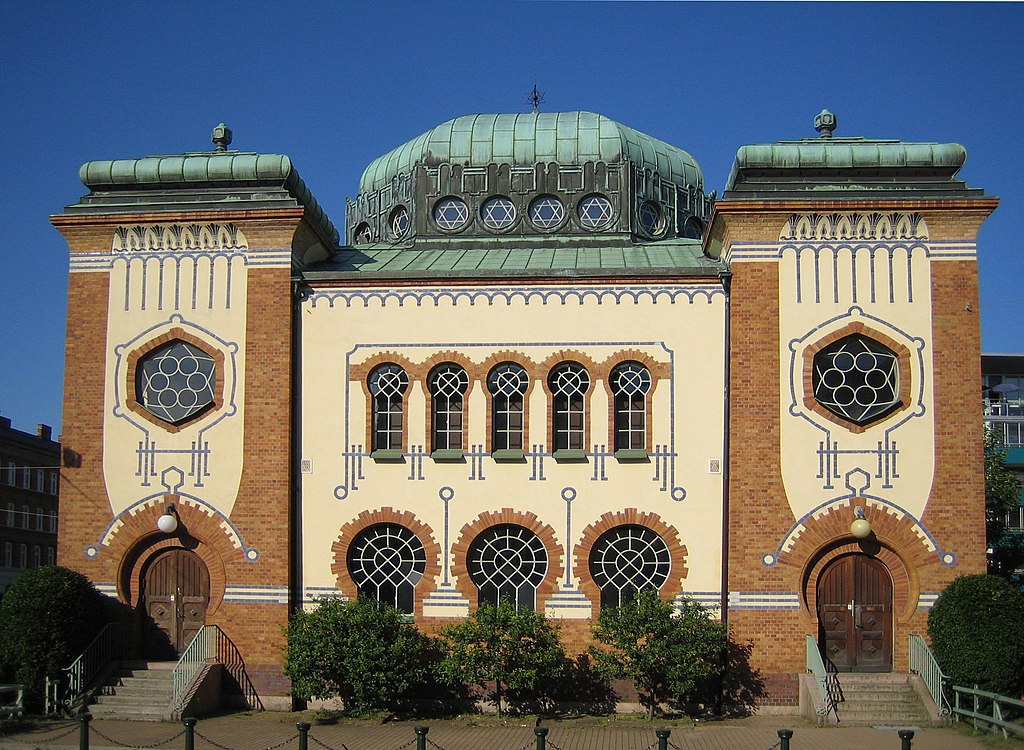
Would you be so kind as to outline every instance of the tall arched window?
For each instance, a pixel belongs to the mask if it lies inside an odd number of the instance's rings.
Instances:
[[[523,450],[524,446],[525,403],[523,399],[529,384],[529,378],[524,368],[516,363],[506,362],[495,366],[488,375],[487,384],[491,396],[492,412],[492,451],[511,450]]]
[[[586,394],[590,386],[590,376],[582,365],[572,362],[558,364],[549,374],[548,382],[552,395],[552,438],[554,451],[567,450],[580,451],[585,450],[586,428]]]
[[[468,387],[468,377],[466,371],[460,366],[453,363],[444,363],[433,369],[428,377],[428,389],[431,394],[433,451],[462,451],[464,430],[464,396]]]
[[[404,394],[408,386],[408,376],[404,369],[395,364],[387,363],[376,367],[369,375],[368,384],[372,400],[372,422],[373,426],[372,447],[373,451],[388,450],[402,451],[403,447],[403,404]]]
[[[649,589],[658,590],[667,581],[671,568],[671,559],[667,545],[657,533],[645,527],[629,524],[615,527],[601,535],[591,550],[589,561],[590,574],[601,591],[601,607],[618,606],[633,599],[638,592]]]
[[[414,614],[414,589],[424,575],[426,557],[423,545],[414,533],[401,525],[390,523],[372,525],[360,532],[349,546],[347,561],[349,573],[356,584],[360,594],[394,606],[406,614]]]
[[[488,528],[476,537],[469,547],[467,565],[470,577],[479,590],[479,604],[487,603],[496,605],[501,601],[510,601],[518,608],[536,608],[536,590],[547,573],[548,560],[546,550],[540,538],[527,528],[513,524],[502,524]]]
[[[637,362],[630,361],[619,364],[612,370],[609,381],[614,400],[614,421],[615,429],[614,444],[616,450],[647,450],[647,395],[651,386],[651,377],[647,368]]]

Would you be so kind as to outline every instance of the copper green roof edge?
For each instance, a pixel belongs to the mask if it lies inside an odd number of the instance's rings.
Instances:
[[[312,278],[350,277],[355,275],[380,277],[395,276],[443,276],[447,274],[482,276],[508,276],[547,275],[565,273],[627,275],[631,273],[676,273],[691,276],[715,276],[727,268],[726,264],[701,255],[699,243],[659,248],[644,244],[623,248],[576,247],[568,248],[553,247],[488,250],[484,248],[424,249],[396,249],[389,246],[366,245],[342,248],[333,259],[308,268],[307,273]]]
[[[604,161],[612,164],[626,157],[642,168],[657,170],[664,179],[703,189],[703,173],[695,159],[686,151],[598,114],[582,111],[535,113],[465,115],[445,122],[373,160],[364,171],[359,185],[359,193],[377,191],[397,175],[410,172],[417,164],[468,163],[480,166],[493,163],[531,165],[544,162],[579,163],[587,161]],[[571,162],[564,160],[567,154],[573,157]]]
[[[918,143],[851,138],[845,139],[820,139],[748,145],[739,148],[725,190],[734,189],[743,170],[824,169],[930,169],[945,174],[951,179],[965,163],[967,154],[964,146],[954,143]]]
[[[200,184],[221,187],[259,183],[279,183],[301,205],[306,209],[311,222],[319,227],[325,238],[335,246],[339,243],[339,233],[286,155],[230,152],[212,152],[128,159],[86,162],[79,170],[79,176],[84,185],[92,191],[111,191],[136,188],[157,188],[161,186]]]

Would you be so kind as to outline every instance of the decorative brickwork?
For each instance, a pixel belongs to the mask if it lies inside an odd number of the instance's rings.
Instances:
[[[418,622],[423,616],[423,599],[425,595],[434,590],[436,581],[441,572],[441,549],[435,540],[432,530],[416,518],[413,513],[406,511],[396,511],[390,507],[383,507],[378,510],[361,512],[359,516],[342,527],[338,538],[332,545],[333,561],[330,568],[336,578],[338,589],[348,598],[355,598],[358,594],[358,587],[351,577],[347,563],[349,546],[359,533],[372,526],[384,523],[398,524],[415,534],[424,548],[426,563],[423,576],[416,586],[416,594],[414,598],[414,616]]]

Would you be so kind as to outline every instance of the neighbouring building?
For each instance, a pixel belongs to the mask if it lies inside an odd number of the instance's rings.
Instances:
[[[1005,465],[1015,473],[1023,485],[1017,510],[1008,514],[1005,520],[1008,531],[1019,533],[1024,532],[1024,392],[1024,354],[1006,354],[982,353],[981,358],[982,388],[985,426],[996,433],[1005,451]]]
[[[816,137],[740,147],[721,196],[709,192],[697,160],[681,149],[597,114],[576,112],[463,116],[439,125],[371,162],[347,208],[342,238],[287,157],[229,150],[230,130],[214,129],[215,151],[85,163],[79,174],[89,193],[51,220],[69,242],[70,266],[64,444],[77,458],[61,518],[59,558],[138,611],[143,637],[179,651],[202,624],[218,624],[237,646],[266,705],[288,691],[281,669],[282,628],[292,610],[322,597],[367,595],[392,602],[430,632],[486,602],[509,599],[557,618],[570,651],[586,647],[592,617],[647,587],[717,607],[763,680],[762,706],[795,706],[809,635],[840,671],[908,671],[908,634],[925,632],[928,607],[954,576],[985,570],[976,237],[997,201],[956,178],[967,156],[962,146],[834,136],[835,116],[821,112]]]
[[[10,418],[0,416],[0,555],[0,593],[6,590],[19,575],[30,568],[55,564],[57,548],[57,528],[61,457],[60,444],[51,438],[51,427],[40,423],[35,434],[13,429]]]

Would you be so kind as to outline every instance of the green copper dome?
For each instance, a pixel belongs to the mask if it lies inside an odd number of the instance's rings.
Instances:
[[[387,184],[397,175],[410,173],[415,165],[457,164],[467,166],[502,164],[525,166],[551,162],[568,165],[576,165],[595,161],[616,164],[628,159],[641,169],[656,171],[662,179],[678,184],[703,189],[703,177],[700,167],[690,154],[678,148],[597,114],[580,111],[512,114],[479,114],[462,116],[444,123],[374,160],[364,171],[360,184],[360,193],[378,190]]]

